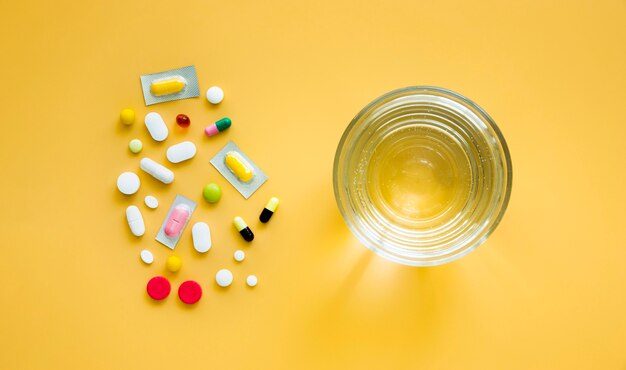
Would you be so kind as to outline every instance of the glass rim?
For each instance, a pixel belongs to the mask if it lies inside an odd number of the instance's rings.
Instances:
[[[487,238],[493,233],[501,221],[507,209],[512,189],[512,162],[507,143],[499,127],[489,114],[477,104],[468,98],[451,90],[434,86],[423,86],[417,85],[400,88],[390,91],[374,99],[358,112],[345,129],[337,146],[333,164],[333,187],[336,202],[343,219],[352,233],[363,245],[377,254],[396,263],[412,266],[433,266],[448,263],[464,256],[484,243]],[[338,169],[340,165],[340,158],[349,135],[365,114],[388,99],[408,93],[419,93],[423,92],[427,95],[439,95],[457,100],[476,111],[482,120],[493,130],[501,148],[502,158],[506,165],[506,183],[503,188],[501,205],[490,226],[482,236],[471,243],[470,247],[462,249],[440,259],[423,261],[400,257],[372,244],[370,240],[363,240],[362,233],[350,219],[345,208],[340,199],[344,195],[340,195]]]

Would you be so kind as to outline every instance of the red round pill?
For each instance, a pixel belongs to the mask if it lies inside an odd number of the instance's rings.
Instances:
[[[178,114],[176,117],[176,121],[179,126],[183,128],[186,128],[190,126],[190,119],[187,115],[183,114]]]
[[[147,285],[147,292],[149,296],[153,299],[157,300],[161,300],[167,297],[171,290],[171,286],[169,281],[165,277],[159,276],[151,278]]]
[[[184,281],[180,286],[178,290],[178,294],[181,301],[187,304],[193,304],[197,302],[201,298],[202,294],[202,289],[200,285],[196,282],[192,280]]]

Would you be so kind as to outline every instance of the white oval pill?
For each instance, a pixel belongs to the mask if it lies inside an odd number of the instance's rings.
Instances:
[[[166,184],[170,184],[174,179],[174,173],[170,170],[162,165],[149,158],[142,158],[140,162],[140,168],[144,171],[152,176],[158,180]]]
[[[246,282],[248,286],[253,287],[257,285],[258,281],[257,277],[254,275],[250,275],[246,278]]]
[[[126,208],[126,216],[129,227],[134,236],[139,236],[137,237],[144,235],[145,231],[145,226],[143,218],[141,213],[137,206],[132,205]]]
[[[193,225],[192,229],[192,233],[193,243],[194,249],[200,253],[205,253],[210,249],[212,245],[210,229],[207,223],[202,222],[198,222]]]
[[[216,282],[219,286],[223,287],[227,287],[231,285],[233,280],[233,276],[231,272],[230,271],[226,269],[222,269],[217,272],[216,277]]]
[[[146,205],[146,206],[152,209],[156,209],[157,208],[159,204],[157,198],[153,196],[149,195],[144,198],[144,201]]]
[[[245,259],[245,252],[241,250],[238,250],[234,252],[234,258],[237,262],[241,262],[242,261]]]
[[[117,184],[118,190],[122,193],[126,195],[130,195],[135,194],[138,190],[140,186],[140,179],[135,173],[131,172],[124,172],[119,176],[117,180]]]
[[[142,250],[140,253],[141,260],[145,263],[148,264],[152,264],[154,260],[153,254],[150,251],[146,250]]]
[[[173,145],[168,148],[166,155],[168,160],[173,163],[178,163],[190,159],[194,157],[196,153],[196,147],[193,143],[189,141],[185,141],[178,144]]]
[[[223,91],[220,87],[214,86],[208,89],[206,93],[207,97],[207,100],[212,104],[218,104],[222,101],[224,97],[224,93]]]
[[[164,140],[168,137],[168,129],[161,115],[155,112],[149,112],[145,117],[144,121],[147,128],[152,138],[156,141],[160,142]]]

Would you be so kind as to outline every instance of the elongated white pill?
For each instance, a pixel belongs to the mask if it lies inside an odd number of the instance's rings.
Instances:
[[[193,143],[189,141],[185,141],[171,146],[168,149],[166,155],[168,160],[172,163],[178,163],[190,159],[194,157],[196,153],[196,147]]]
[[[194,249],[200,253],[205,253],[210,249],[212,245],[210,229],[207,223],[202,222],[198,222],[193,225],[192,230],[192,234]]]
[[[138,237],[144,235],[145,231],[145,226],[143,218],[141,213],[138,207],[132,205],[126,208],[126,216],[129,227],[133,235]]]
[[[147,128],[152,138],[156,141],[160,142],[164,140],[168,137],[168,129],[161,115],[155,112],[149,112],[145,117],[144,121]]]
[[[152,176],[158,180],[166,184],[170,184],[174,179],[174,173],[162,165],[149,158],[142,158],[140,162],[140,168],[144,171]]]

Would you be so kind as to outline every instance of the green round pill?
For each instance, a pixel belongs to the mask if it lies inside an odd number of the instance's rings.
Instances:
[[[129,142],[129,149],[131,152],[136,154],[137,153],[141,152],[143,146],[142,142],[138,139],[134,139]]]
[[[208,183],[203,189],[203,196],[205,200],[209,203],[214,203],[218,202],[221,198],[222,193],[221,189],[218,184],[212,183]]]

